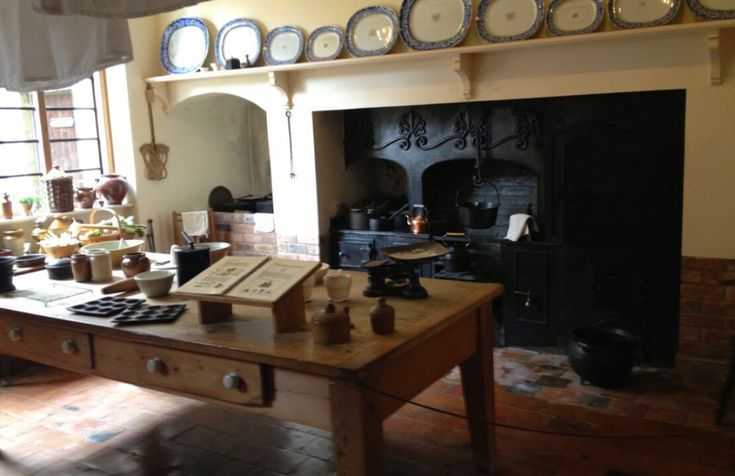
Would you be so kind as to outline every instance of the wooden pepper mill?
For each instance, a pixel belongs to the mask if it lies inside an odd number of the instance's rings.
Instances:
[[[374,333],[382,335],[392,333],[394,330],[395,316],[395,309],[390,305],[386,304],[386,300],[385,297],[378,297],[377,300],[378,304],[372,307],[369,312],[371,327]]]

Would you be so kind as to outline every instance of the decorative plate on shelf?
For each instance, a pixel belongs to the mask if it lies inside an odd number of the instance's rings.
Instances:
[[[332,60],[338,57],[342,50],[344,45],[344,32],[340,26],[322,26],[311,33],[308,38],[306,48],[306,56],[308,61],[312,62]]]
[[[544,16],[544,0],[482,0],[478,8],[477,25],[479,34],[488,42],[501,42],[523,40],[528,38],[537,33],[543,22]]]
[[[403,40],[412,50],[429,50],[453,47],[461,42],[465,37],[469,29],[472,11],[472,5],[471,0],[403,0],[400,12],[400,32]]]
[[[226,63],[227,59],[236,58],[239,60],[241,67],[252,66],[258,61],[262,45],[262,37],[260,29],[252,19],[242,18],[230,21],[220,28],[217,35],[215,45],[215,53],[217,62],[224,67]]]
[[[357,11],[348,21],[346,36],[346,45],[351,54],[358,57],[382,55],[388,52],[395,44],[398,34],[398,17],[392,9],[384,6],[372,6]]]
[[[272,30],[267,34],[263,53],[266,63],[270,65],[289,64],[295,63],[300,57],[303,51],[304,45],[304,36],[300,29],[294,26],[286,25]]]
[[[681,0],[609,0],[608,5],[608,14],[612,22],[619,28],[627,29],[645,27],[652,27],[667,24],[674,18],[680,8]]]
[[[602,0],[552,0],[548,8],[546,15],[546,28],[551,35],[557,36],[581,34],[594,32],[598,29],[604,18],[604,5]]]
[[[161,41],[160,51],[162,64],[169,73],[179,74],[196,71],[204,64],[209,48],[209,33],[204,21],[198,18],[190,17],[184,17],[171,22],[165,29]]]
[[[731,19],[735,18],[735,0],[687,0],[687,4],[698,19],[709,20],[716,20]]]

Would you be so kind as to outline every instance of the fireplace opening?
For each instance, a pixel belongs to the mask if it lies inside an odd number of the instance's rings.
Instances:
[[[446,273],[439,262],[421,271],[425,276],[455,279],[497,280],[505,284],[505,293],[496,315],[505,344],[527,346],[556,346],[565,349],[573,328],[615,322],[632,330],[641,344],[639,356],[649,363],[671,364],[677,348],[683,188],[685,91],[674,90],[356,110],[343,112],[344,148],[341,152],[346,170],[358,183],[344,183],[350,191],[362,188],[366,179],[384,181],[385,187],[371,185],[373,191],[389,190],[398,186],[380,169],[386,161],[400,167],[409,205],[421,203],[431,211],[429,235],[353,233],[341,220],[332,221],[332,255],[336,265],[360,269],[360,256],[340,262],[342,245],[366,250],[363,257],[375,258],[381,245],[441,238],[448,231],[462,231],[469,237],[472,262],[468,273]],[[487,183],[472,191],[476,200],[496,201],[499,194],[501,205],[495,225],[486,229],[464,228],[457,217],[457,196],[476,174],[478,151],[481,158],[480,175]],[[511,214],[530,213],[539,227],[539,232],[517,242],[505,239]]]

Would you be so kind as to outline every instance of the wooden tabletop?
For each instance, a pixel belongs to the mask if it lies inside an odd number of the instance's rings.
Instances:
[[[0,310],[22,313],[24,318],[45,323],[70,326],[87,332],[220,356],[240,359],[329,376],[347,376],[363,371],[425,339],[464,316],[483,303],[501,294],[503,286],[492,283],[475,283],[428,279],[420,280],[431,296],[423,300],[387,299],[396,311],[396,332],[386,336],[375,335],[370,329],[369,308],[377,303],[374,298],[362,297],[362,291],[366,285],[366,273],[350,273],[353,280],[350,300],[338,305],[349,306],[353,326],[351,343],[328,346],[314,344],[309,330],[274,336],[270,309],[247,306],[235,306],[232,321],[205,325],[199,323],[194,303],[172,295],[157,299],[148,299],[148,303],[167,304],[185,302],[189,304],[186,312],[174,324],[156,324],[122,327],[115,327],[108,319],[76,315],[66,310],[66,306],[100,298],[101,284],[48,280],[45,270],[14,277],[16,289],[36,289],[50,285],[88,289],[93,292],[47,305],[30,299],[0,295]],[[317,284],[306,307],[307,321],[328,302],[323,285]],[[125,297],[140,297],[143,295],[129,294]]]

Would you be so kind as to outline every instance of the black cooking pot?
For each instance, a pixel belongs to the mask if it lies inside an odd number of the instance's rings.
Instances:
[[[393,222],[389,219],[387,215],[381,214],[375,214],[368,217],[368,226],[371,231],[388,231],[393,229]]]
[[[471,260],[471,254],[467,248],[470,242],[466,239],[462,239],[447,241],[448,234],[445,234],[442,241],[448,249],[447,253],[443,256],[442,260],[445,271],[453,273],[466,271],[469,268]]]
[[[357,230],[369,230],[369,220],[367,211],[363,208],[351,208],[349,212],[349,221],[350,229]]]
[[[470,182],[476,190],[483,183],[487,183],[493,187],[496,193],[497,198],[497,202],[464,200],[459,199],[465,190],[465,186],[460,187],[457,193],[456,200],[459,221],[465,228],[489,228],[495,225],[500,204],[500,196],[497,187],[491,182]]]
[[[569,344],[569,360],[574,371],[583,379],[601,387],[614,387],[622,385],[628,377],[634,365],[636,344],[633,334],[625,330],[613,327],[599,327],[592,326],[572,329]]]

